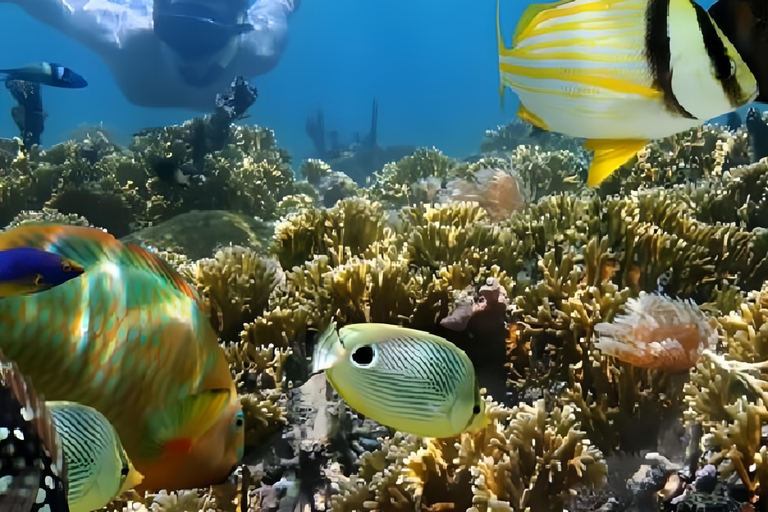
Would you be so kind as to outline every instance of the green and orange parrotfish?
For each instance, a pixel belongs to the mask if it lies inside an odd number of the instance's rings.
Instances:
[[[81,263],[86,271],[77,279],[73,279],[43,293],[0,298],[0,350],[33,380],[34,387],[48,399],[76,402],[96,409],[113,425],[130,460],[145,479],[137,491],[201,487],[222,482],[242,457],[244,440],[244,417],[225,355],[196,292],[169,264],[150,252],[136,245],[123,244],[102,230],[77,226],[27,225],[0,233],[0,251],[24,246],[41,249]]]

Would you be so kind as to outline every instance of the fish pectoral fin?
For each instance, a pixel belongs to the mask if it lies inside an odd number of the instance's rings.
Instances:
[[[196,440],[208,431],[219,419],[223,410],[228,406],[231,400],[230,390],[221,389],[190,396],[177,402],[170,407],[156,413],[150,418],[148,426],[149,437],[148,441],[155,450],[168,451],[175,453],[187,453]]]
[[[313,353],[311,373],[315,374],[332,367],[338,359],[341,352],[343,352],[343,347],[335,321],[334,321],[321,333],[316,342]]]
[[[538,116],[532,112],[526,107],[521,103],[520,104],[517,113],[517,115],[520,119],[536,128],[546,131],[550,131],[548,127],[544,121]]]
[[[632,139],[591,139],[586,141],[585,148],[594,152],[593,160],[589,170],[587,185],[591,187],[597,186],[615,171],[619,167],[628,161],[633,157],[651,141],[647,140]]]

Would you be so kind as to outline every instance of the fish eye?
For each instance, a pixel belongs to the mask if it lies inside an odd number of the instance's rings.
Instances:
[[[238,429],[244,426],[244,414],[242,410],[237,412],[236,416],[235,425]]]
[[[351,356],[352,360],[356,365],[361,366],[368,366],[374,361],[375,353],[373,347],[369,345],[364,345],[354,350]]]
[[[129,469],[127,465],[123,465],[121,472],[121,475],[125,477],[129,474]]]
[[[736,71],[736,64],[734,60],[729,57],[727,71],[724,66],[720,65],[712,65],[712,72],[716,79],[721,80],[726,80],[731,78],[735,75]]]
[[[63,262],[62,265],[62,269],[64,272],[68,272],[72,270],[72,269],[71,265],[67,262]]]
[[[475,415],[480,414],[481,410],[480,406],[481,405],[477,404],[473,407],[473,414]]]

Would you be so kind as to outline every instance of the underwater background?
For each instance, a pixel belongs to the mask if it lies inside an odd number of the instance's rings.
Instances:
[[[382,145],[410,144],[443,147],[448,154],[462,157],[474,151],[484,130],[501,123],[514,114],[515,100],[510,93],[506,113],[499,111],[495,47],[495,3],[491,0],[477,0],[471,7],[462,2],[419,1],[365,2],[338,0],[329,5],[315,0],[305,0],[289,22],[289,45],[275,70],[253,81],[261,97],[250,111],[253,121],[277,130],[282,145],[298,158],[307,155],[312,146],[304,131],[304,120],[322,106],[328,127],[349,138],[354,131],[367,131],[370,124],[370,104],[375,97],[380,106],[380,138]],[[0,47],[4,49],[1,67],[10,68],[37,61],[62,62],[88,77],[90,87],[81,91],[46,90],[44,101],[48,116],[43,144],[51,145],[66,138],[71,130],[81,124],[95,125],[101,122],[125,143],[140,128],[178,123],[194,115],[181,110],[148,109],[131,106],[116,89],[111,75],[95,54],[49,27],[32,19],[15,6],[0,3]],[[510,30],[526,3],[515,1],[504,7]],[[9,115],[0,116],[0,136],[12,136],[16,130]],[[0,111],[9,112],[11,103],[9,94],[0,94]]]
[[[86,308],[94,319],[114,314],[113,304],[141,303],[144,322],[129,317],[115,336],[163,343],[167,309],[193,319],[200,340],[213,341],[200,351],[233,386],[245,455],[223,484],[119,495],[105,510],[125,512],[739,512],[768,511],[768,152],[768,119],[746,105],[739,114],[651,142],[597,187],[586,187],[589,154],[578,139],[537,131],[514,117],[519,101],[508,89],[501,110],[494,0],[305,0],[289,21],[289,45],[274,71],[248,80],[259,92],[243,119],[220,108],[214,113],[137,107],[127,103],[98,56],[7,3],[0,4],[0,69],[46,60],[70,66],[89,80],[87,89],[42,88],[46,119],[42,147],[23,148],[10,112],[14,103],[5,87],[0,87],[0,228],[0,253],[17,244],[50,242],[54,252],[83,244],[95,270],[25,299],[0,295],[0,363],[9,353],[39,392],[57,391],[60,376],[54,364],[36,381],[40,345],[53,338],[49,359],[75,357],[59,343]],[[464,353],[477,377],[460,383],[485,390],[456,407],[487,422],[443,437],[419,436],[373,420],[385,407],[363,415],[325,368],[308,365],[333,321],[340,327],[376,324],[409,327],[447,342],[449,357]],[[322,108],[326,131],[337,130],[346,149],[319,160],[306,126]],[[528,1],[502,1],[502,31],[507,42]],[[377,158],[351,138],[370,130],[372,103],[378,106]],[[138,281],[108,281],[120,290],[98,289],[104,259]],[[117,433],[142,419],[143,410],[110,412]],[[70,226],[105,228],[110,236],[93,244]],[[123,391],[142,380],[138,371],[117,371]],[[191,482],[204,465],[177,467],[180,482]],[[76,293],[79,282],[100,292],[101,302]],[[144,439],[123,438],[128,458]],[[119,351],[105,368],[124,365]],[[38,238],[15,234],[27,226]],[[165,406],[187,391],[175,389]],[[52,235],[38,224],[57,223]],[[112,350],[111,339],[93,336]]]

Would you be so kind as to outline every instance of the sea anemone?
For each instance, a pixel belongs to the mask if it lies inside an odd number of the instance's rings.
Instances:
[[[717,333],[710,326],[696,305],[691,301],[672,299],[663,295],[640,293],[639,299],[629,299],[625,306],[626,314],[616,316],[612,322],[596,324],[595,329],[599,339],[594,345],[605,354],[639,367],[657,369],[668,371],[684,371],[694,366],[702,352],[708,348],[713,348],[717,340]]]

